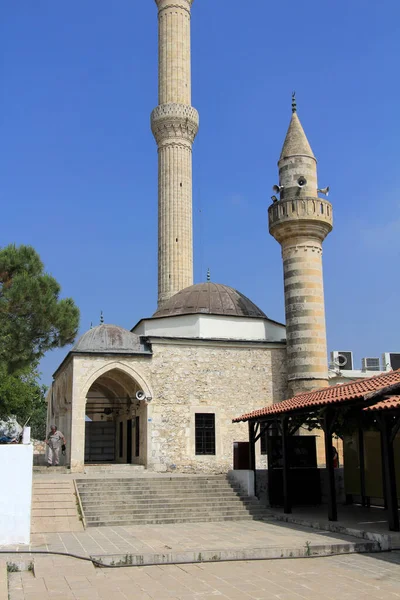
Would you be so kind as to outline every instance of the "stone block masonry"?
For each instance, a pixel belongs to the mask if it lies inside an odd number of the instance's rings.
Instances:
[[[171,471],[191,473],[225,473],[232,468],[233,456],[233,441],[248,441],[247,425],[232,424],[232,418],[246,410],[253,410],[284,399],[286,392],[286,349],[278,346],[261,347],[231,343],[221,344],[203,341],[198,344],[191,341],[152,341],[153,355],[151,359],[143,357],[115,357],[114,363],[106,356],[73,356],[74,368],[72,419],[72,431],[71,467],[78,471],[83,468],[84,454],[84,426],[86,395],[89,383],[106,370],[117,369],[146,384],[151,391],[152,400],[145,404],[143,437],[146,441],[147,469],[160,472]],[[213,413],[215,417],[215,455],[196,455],[195,442],[195,413]],[[259,455],[257,464],[266,465],[266,457]]]
[[[199,126],[199,117],[197,112],[191,105],[190,13],[192,0],[156,0],[158,8],[159,34],[159,104],[151,114],[151,127],[158,146],[158,216],[158,307],[180,290],[193,284],[192,183],[192,145]]]

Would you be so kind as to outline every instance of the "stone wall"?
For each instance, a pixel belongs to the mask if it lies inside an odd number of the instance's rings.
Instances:
[[[147,468],[156,471],[168,471],[216,473],[224,473],[233,467],[233,441],[248,441],[248,423],[232,424],[232,418],[246,412],[280,401],[285,397],[286,385],[286,353],[284,345],[271,347],[251,344],[200,342],[152,341],[153,357],[74,356],[73,405],[72,409],[73,429],[72,438],[73,442],[71,468],[78,470],[82,467],[83,460],[82,453],[84,434],[85,399],[88,390],[95,380],[109,369],[118,369],[131,375],[152,399],[147,405]],[[216,454],[212,456],[199,456],[195,454],[195,413],[215,413],[216,435]],[[260,449],[257,443],[257,462],[261,467],[266,465],[266,457],[260,455]]]
[[[33,452],[33,464],[36,466],[42,466],[46,464],[46,451],[47,447],[45,442],[37,440],[32,440]]]
[[[50,430],[50,425],[55,424],[60,431],[64,434],[67,442],[66,446],[67,454],[64,461],[68,464],[70,460],[71,440],[71,422],[72,400],[73,372],[73,360],[70,358],[63,364],[57,373],[53,383],[49,390],[47,397],[48,406],[47,419],[47,426],[46,435]]]

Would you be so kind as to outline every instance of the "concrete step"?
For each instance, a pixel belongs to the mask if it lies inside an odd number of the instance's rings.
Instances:
[[[257,516],[262,517],[266,515],[265,511],[259,510],[248,510],[244,507],[240,508],[231,508],[225,507],[218,510],[211,510],[199,511],[199,509],[186,510],[186,509],[178,510],[180,509],[160,511],[145,510],[119,511],[114,511],[107,513],[85,513],[86,523],[100,521],[114,522],[116,525],[119,520],[134,519],[146,520],[147,519],[157,519],[188,518],[186,519],[205,517],[209,518],[213,517],[232,516]]]
[[[61,466],[54,467],[40,466],[33,466],[33,473],[36,474],[48,474],[53,475],[64,474],[68,474],[72,471],[67,467]]]
[[[128,487],[126,488],[114,488],[102,490],[95,490],[88,488],[83,489],[79,488],[81,497],[92,496],[107,498],[111,495],[114,499],[120,496],[128,496],[137,497],[142,496],[151,497],[151,496],[178,495],[183,497],[194,496],[200,496],[204,497],[216,495],[229,495],[234,496],[241,493],[239,488],[233,490],[219,489],[212,488],[208,490],[186,490],[179,488],[168,488],[137,490]]]
[[[240,495],[241,491],[240,489],[230,490],[217,490],[213,489],[209,490],[186,490],[170,488],[166,488],[163,490],[133,490],[130,488],[122,488],[118,490],[113,489],[107,490],[92,490],[90,489],[80,490],[80,494],[81,498],[88,498],[92,497],[97,498],[111,498],[116,499],[121,497],[134,498],[156,498],[172,496],[173,497],[180,497],[184,498],[198,496],[196,497],[206,498],[214,496],[227,496],[234,497]],[[47,490],[40,491],[38,493],[45,493]]]
[[[86,510],[106,510],[108,509],[130,507],[135,508],[150,506],[154,508],[157,508],[165,506],[174,506],[178,505],[183,506],[204,506],[204,501],[196,498],[177,501],[174,497],[167,501],[165,498],[160,500],[148,499],[139,500],[133,499],[117,500],[113,502],[109,501],[102,502],[93,500],[89,502],[85,501],[81,502]],[[234,497],[227,499],[219,497],[215,497],[207,499],[207,506],[231,505],[252,504],[252,500],[247,497]]]
[[[151,525],[158,524],[192,523],[201,522],[239,521],[250,520],[257,520],[257,518],[250,515],[245,515],[241,516],[206,517],[194,518],[196,517],[185,518],[160,519],[156,518],[148,519],[139,519],[119,520],[115,522],[105,521],[91,522],[87,522],[87,527],[119,526]]]
[[[220,480],[210,480],[204,479],[196,481],[183,479],[185,480],[174,479],[170,480],[164,479],[136,478],[125,478],[116,479],[112,478],[102,479],[85,479],[83,480],[77,479],[78,484],[84,486],[97,487],[101,487],[103,484],[108,486],[117,485],[131,485],[135,487],[149,486],[154,487],[172,486],[193,487],[225,487],[230,484],[226,481]]]
[[[44,485],[40,482],[34,480],[32,490],[31,533],[38,533],[73,532],[83,531],[83,525],[79,514],[73,481],[61,482],[53,481],[49,481]]]
[[[125,483],[128,481],[139,485],[145,483],[163,483],[176,482],[180,483],[189,482],[199,483],[208,481],[213,482],[218,482],[229,483],[228,478],[224,475],[202,475],[194,476],[179,475],[171,476],[162,475],[152,476],[148,475],[141,477],[134,474],[130,480],[126,477],[107,477],[106,483],[115,481],[116,482]],[[90,484],[101,483],[104,481],[100,476],[98,479],[88,479],[84,477],[77,477],[76,479],[77,483],[81,484],[90,483]]]
[[[231,489],[239,489],[239,486],[231,486],[225,483],[215,484],[214,483],[197,485],[193,484],[181,484],[173,482],[157,483],[148,483],[136,484],[129,480],[125,483],[117,482],[116,483],[105,480],[101,483],[91,484],[88,482],[84,484],[78,483],[79,489],[86,490],[110,490],[117,489],[147,490],[180,489],[189,491],[196,490],[205,490],[218,489],[222,490]]]
[[[206,477],[155,477],[143,479],[110,479],[76,480],[87,526],[116,525],[198,522],[260,518],[266,514],[264,507],[260,506],[255,498],[245,497],[238,486],[232,486],[226,476]]]
[[[89,474],[94,473],[102,473],[106,472],[115,473],[116,475],[120,472],[143,472],[147,469],[142,465],[125,464],[117,465],[119,464],[111,465],[99,465],[85,465],[84,469],[85,473]]]

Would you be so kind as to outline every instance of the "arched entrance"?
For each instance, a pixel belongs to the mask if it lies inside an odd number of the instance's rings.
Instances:
[[[86,396],[85,425],[85,464],[125,463],[147,465],[147,404],[145,400],[137,400],[136,393],[142,389],[135,379],[127,373],[117,368],[114,368],[102,374],[92,383]]]

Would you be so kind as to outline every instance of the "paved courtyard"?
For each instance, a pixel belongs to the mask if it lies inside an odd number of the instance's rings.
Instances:
[[[267,555],[255,554],[256,558],[268,558],[275,555],[280,556],[283,550],[294,551],[303,551],[308,545],[311,549],[324,547],[329,548],[333,545],[346,545],[359,544],[362,540],[347,535],[317,530],[301,526],[273,521],[252,521],[195,523],[188,523],[168,525],[153,525],[117,527],[93,527],[81,532],[32,534],[30,547],[22,546],[7,547],[18,550],[65,552],[85,556],[99,556],[106,557],[111,555],[138,554],[144,556],[144,564],[149,564],[149,560],[157,554],[169,554],[176,557],[182,553],[229,552],[239,553],[247,550],[253,553],[257,550],[262,549],[272,551]],[[237,554],[237,558],[251,558],[250,554],[244,555]]]
[[[331,600],[386,600],[400,598],[400,553],[393,552],[370,555],[354,555],[324,558],[290,559],[263,561],[215,563],[122,568],[114,569],[95,569],[91,564],[70,558],[50,557],[39,559],[35,572],[9,573],[9,584],[10,600],[53,600],[58,597],[67,600],[213,600],[217,598],[235,600]]]

